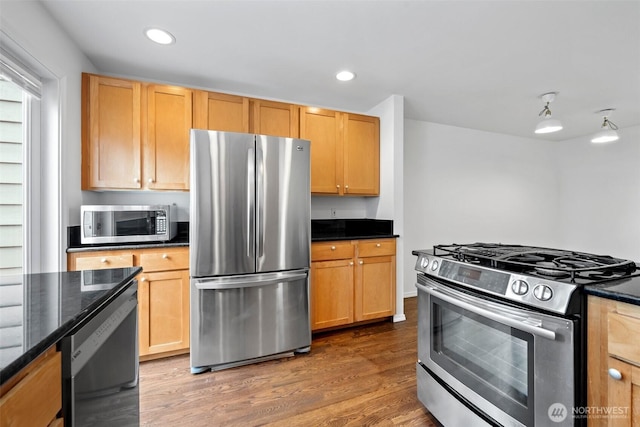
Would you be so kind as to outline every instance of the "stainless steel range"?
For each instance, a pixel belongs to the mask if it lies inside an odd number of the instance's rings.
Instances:
[[[418,347],[417,380],[418,398],[445,427],[491,425],[514,426],[563,426],[586,425],[586,420],[573,416],[573,409],[586,406],[586,301],[582,285],[618,279],[638,273],[634,262],[606,256],[546,248],[486,243],[438,245],[431,250],[413,251],[417,255],[418,323]]]

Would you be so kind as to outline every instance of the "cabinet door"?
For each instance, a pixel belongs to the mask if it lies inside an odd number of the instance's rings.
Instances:
[[[277,102],[256,99],[251,101],[252,109],[251,125],[252,124],[251,132],[258,134],[270,135],[284,137],[299,138],[299,128],[298,107],[295,105]]]
[[[247,133],[249,130],[249,99],[244,97],[211,92],[200,91],[196,91],[194,101],[194,128],[201,129]]]
[[[300,138],[311,141],[311,192],[317,194],[342,194],[343,168],[343,154],[340,118],[340,113],[334,111],[308,107],[301,107],[300,112]]]
[[[339,260],[335,261],[311,262],[311,327],[314,330],[353,323],[353,260]]]
[[[149,85],[147,92],[147,112],[146,135],[144,159],[144,186],[149,189],[168,190],[187,190],[189,186],[189,134],[192,127],[192,91],[181,87],[158,85]]]
[[[157,353],[187,349],[189,348],[189,275],[188,270],[178,270],[163,272],[142,274],[139,281],[138,297],[139,301],[139,321],[140,357]]]
[[[133,81],[83,74],[82,81],[82,190],[113,188],[126,189],[141,189],[141,83]]]
[[[612,369],[621,374],[621,379],[615,379],[609,376],[607,387],[608,393],[607,407],[612,410],[616,411],[615,416],[611,416],[608,420],[608,427],[633,427],[640,426],[640,367],[635,366],[612,357],[608,358],[608,368],[611,372]]]
[[[357,260],[355,284],[355,321],[374,319],[391,316],[395,314],[395,256],[383,256],[381,257],[373,257],[361,258]]]
[[[375,117],[365,116],[345,113],[343,118],[344,130],[344,193],[356,195],[379,195],[380,146],[379,135],[379,119]]]

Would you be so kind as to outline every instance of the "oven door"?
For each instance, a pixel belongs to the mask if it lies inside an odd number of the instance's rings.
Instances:
[[[418,352],[419,362],[443,387],[468,407],[495,422],[509,426],[560,425],[573,425],[572,411],[575,399],[575,382],[574,365],[576,321],[523,309],[460,291],[420,274],[417,285],[419,301]]]

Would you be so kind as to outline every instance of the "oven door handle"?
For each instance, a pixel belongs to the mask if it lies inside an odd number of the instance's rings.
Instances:
[[[416,283],[416,287],[421,290],[442,300],[469,311],[495,321],[550,340],[555,340],[556,336],[555,332],[541,327],[526,323],[526,319],[521,320],[493,311],[480,307],[472,303],[465,301],[466,298],[462,295],[451,296],[436,288]]]

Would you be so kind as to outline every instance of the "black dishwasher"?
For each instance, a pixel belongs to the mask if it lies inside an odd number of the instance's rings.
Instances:
[[[133,284],[107,305],[96,316],[81,324],[61,341],[61,351],[69,357],[63,357],[63,406],[65,425],[74,427],[95,426],[139,426],[139,362],[137,312],[137,281],[133,280]]]

